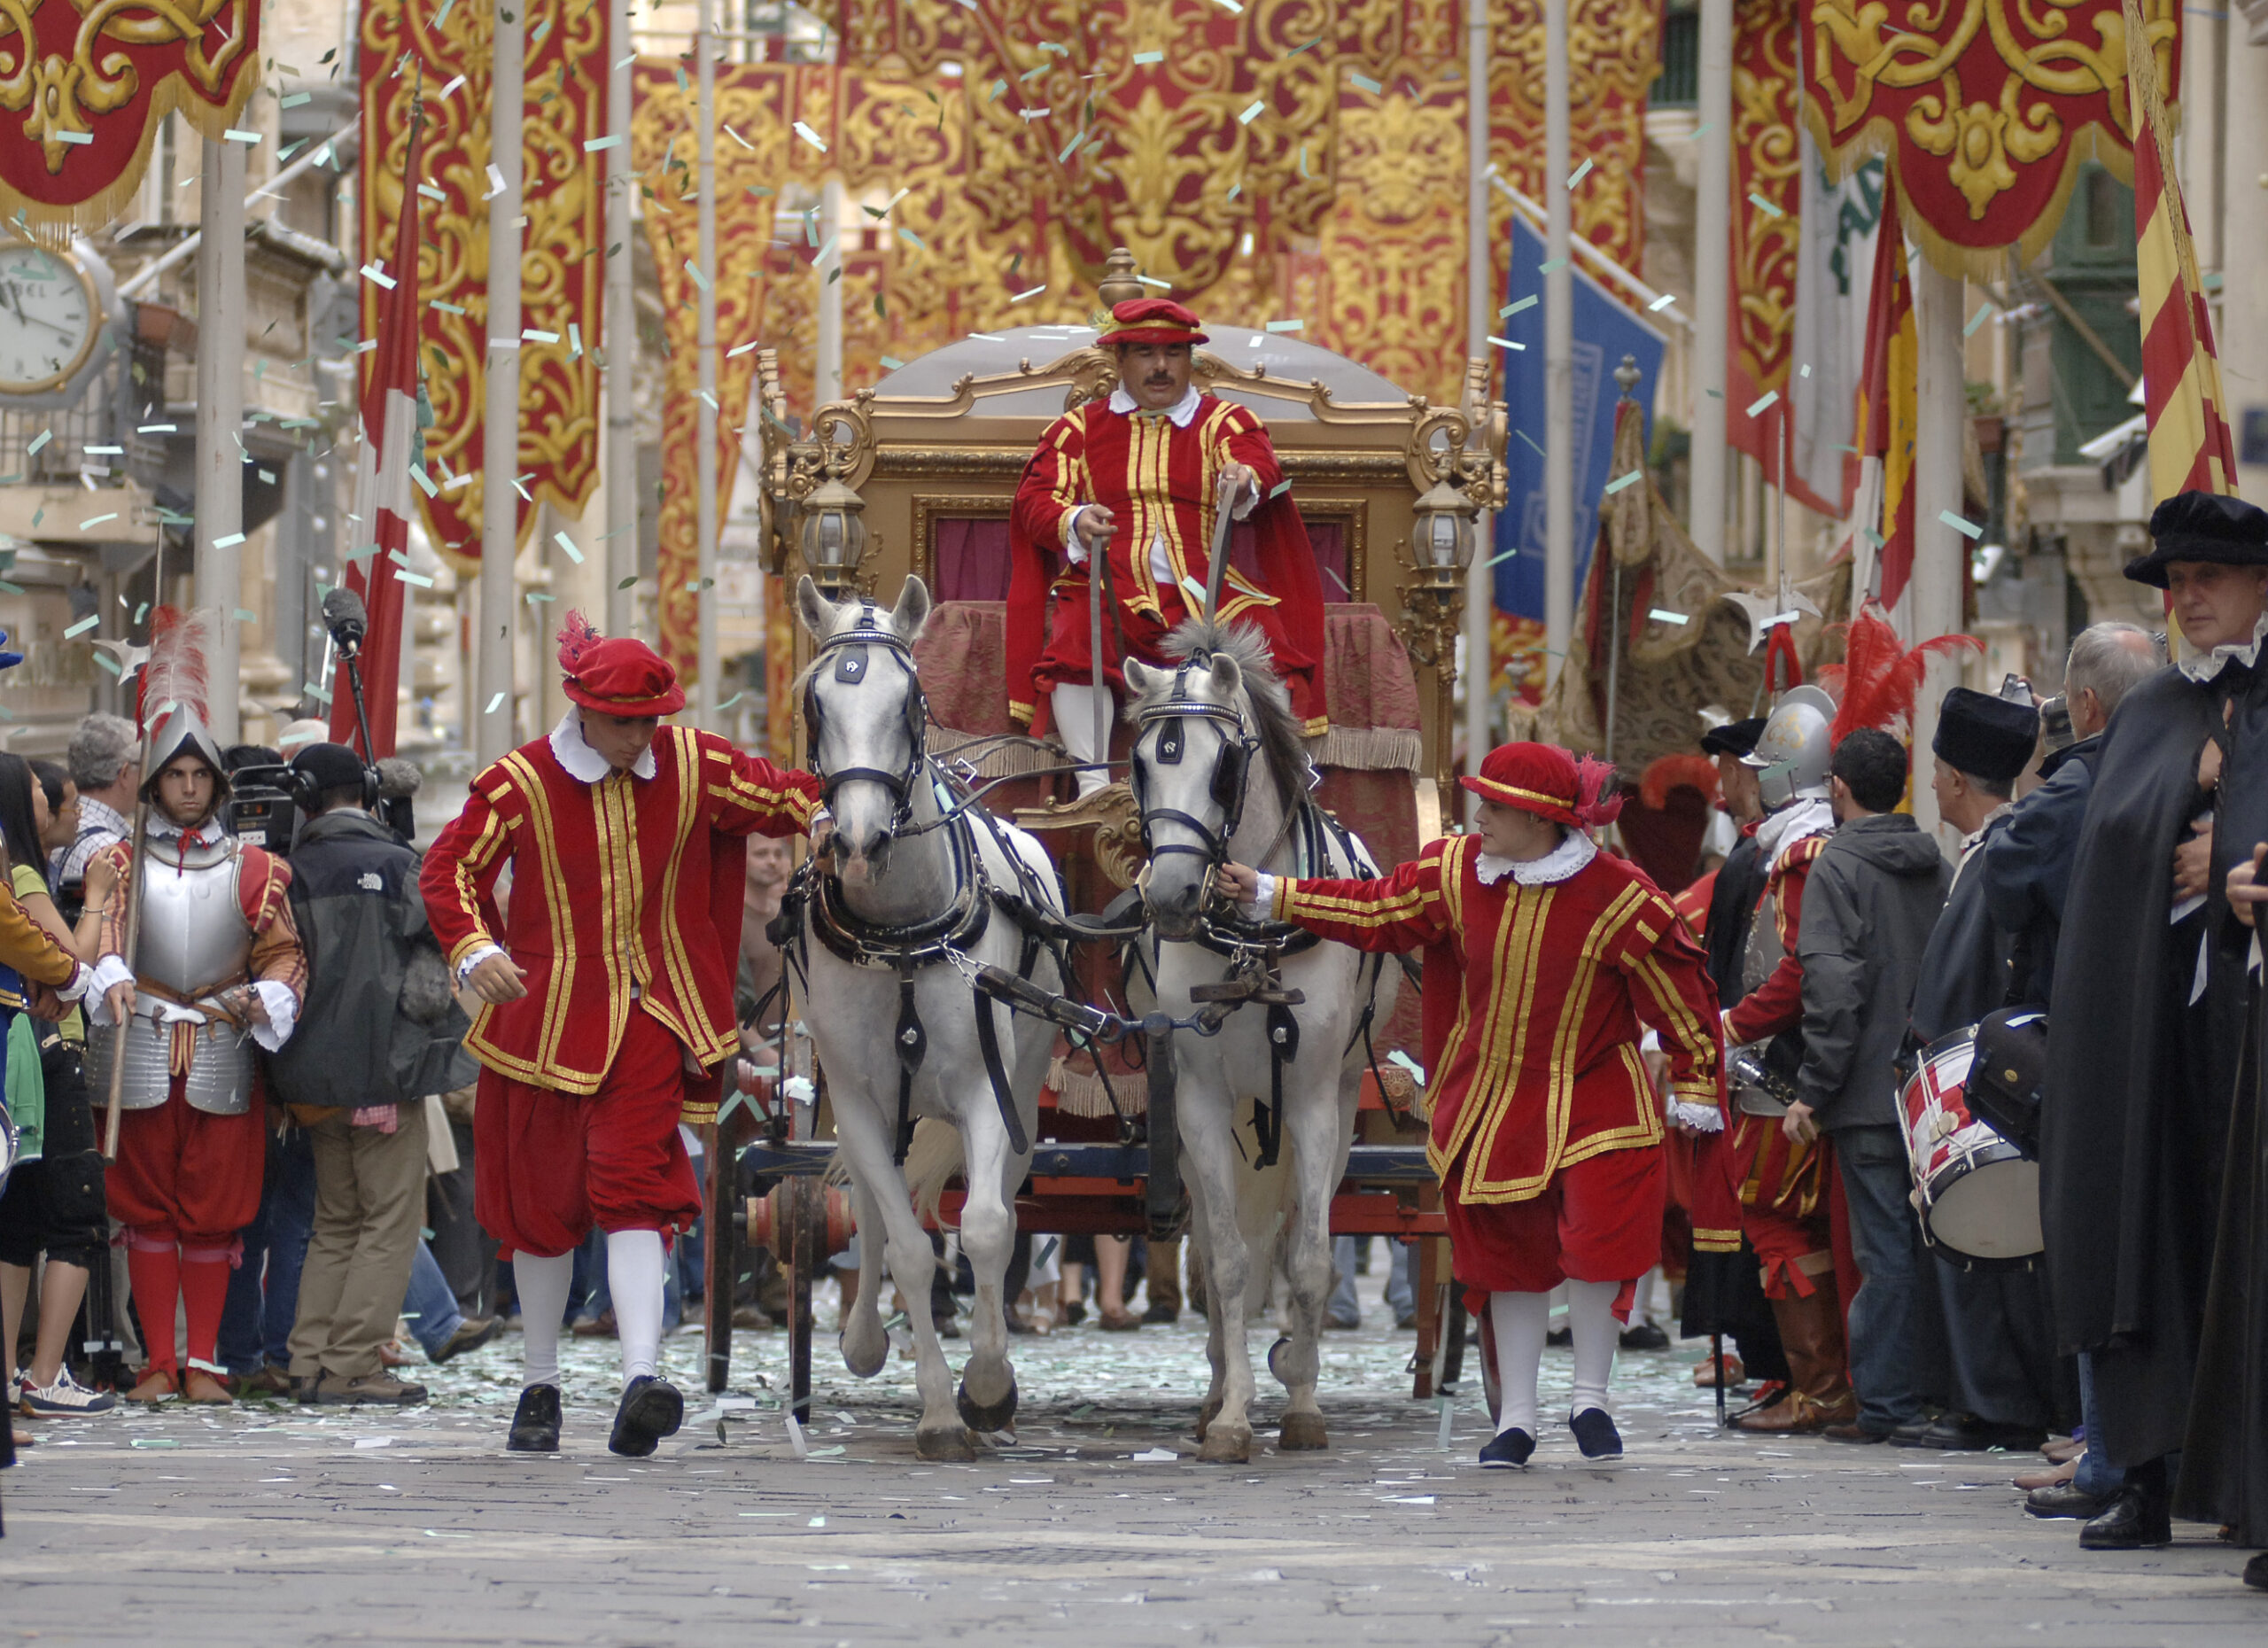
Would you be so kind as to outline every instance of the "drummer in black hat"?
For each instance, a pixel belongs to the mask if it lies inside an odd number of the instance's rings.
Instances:
[[[2032,760],[2039,735],[2039,716],[2031,704],[1954,687],[1943,701],[1934,738],[1932,789],[1944,820],[1964,834],[1958,869],[1923,958],[1910,1014],[1911,1045],[1918,1049],[1978,1021],[2009,999],[2016,937],[1992,921],[1985,898],[1983,849],[2008,820],[2016,780]],[[2037,1447],[2054,1416],[2053,1338],[2041,1279],[2029,1270],[1963,1271],[1939,1256],[1935,1266],[1949,1345],[1952,1409],[1917,1434],[1895,1439],[1907,1445],[1958,1450]]]
[[[2129,691],[2107,729],[2072,872],[2057,951],[2040,1132],[2041,1210],[2057,1349],[2087,1353],[2093,1395],[2088,1433],[2124,1482],[2080,1535],[2089,1550],[2163,1546],[2171,1539],[2170,1462],[2186,1434],[2244,1008],[2246,933],[2231,920],[2224,888],[2228,859],[2248,857],[2255,835],[2242,821],[2262,816],[2245,798],[2268,792],[2268,759],[2231,755],[2232,735],[2263,723],[2260,643],[2268,631],[2268,514],[2231,497],[2187,492],[2160,504],[2150,523],[2152,550],[2127,565],[2127,578],[2168,592],[2184,656]],[[2216,830],[2215,819],[2234,809],[2236,828]],[[2200,1465],[2193,1435],[2184,1470]]]

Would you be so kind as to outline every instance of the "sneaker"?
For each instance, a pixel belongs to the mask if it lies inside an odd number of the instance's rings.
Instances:
[[[454,1356],[478,1349],[493,1340],[502,1329],[500,1318],[492,1317],[485,1318],[470,1318],[462,1320],[458,1329],[437,1349],[428,1352],[428,1361],[434,1365],[445,1364]]]
[[[1483,1468],[1524,1469],[1536,1445],[1534,1437],[1524,1429],[1514,1427],[1502,1431],[1482,1448],[1478,1458]]]
[[[429,1394],[423,1386],[402,1382],[385,1371],[352,1380],[327,1372],[319,1377],[312,1399],[315,1405],[382,1405],[400,1407],[424,1403]]]
[[[118,1400],[113,1393],[92,1391],[77,1384],[66,1367],[59,1371],[54,1382],[45,1387],[32,1386],[28,1381],[20,1381],[20,1410],[27,1417],[42,1418],[85,1416],[111,1411]]]
[[[6,1381],[5,1410],[9,1411],[15,1411],[20,1404],[24,1388],[24,1381],[19,1374],[11,1373]]]
[[[660,1440],[676,1433],[682,1422],[683,1397],[672,1384],[653,1375],[641,1375],[633,1379],[624,1391],[609,1444],[610,1450],[624,1458],[644,1458],[655,1452]]]
[[[1621,1440],[1611,1417],[1603,1409],[1590,1408],[1571,1417],[1569,1422],[1584,1458],[1595,1461],[1609,1461],[1621,1458],[1623,1450]]]
[[[508,1450],[518,1452],[557,1452],[562,1424],[562,1398],[558,1386],[540,1384],[524,1388],[520,1396],[507,1443]]]

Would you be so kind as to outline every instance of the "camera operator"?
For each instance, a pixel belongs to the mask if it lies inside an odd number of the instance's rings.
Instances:
[[[427,1144],[423,1095],[466,1084],[474,1070],[459,1045],[469,1022],[455,1006],[419,890],[420,857],[372,813],[379,799],[377,776],[349,749],[318,742],[302,750],[292,763],[307,819],[290,854],[295,913],[311,957],[301,1032],[268,1066],[277,1095],[307,1124],[315,1159],[316,1212],[291,1342],[291,1372],[304,1398],[322,1404],[408,1404],[424,1400],[424,1388],[400,1380],[382,1364],[379,1347],[391,1337],[407,1290],[424,1212]]]

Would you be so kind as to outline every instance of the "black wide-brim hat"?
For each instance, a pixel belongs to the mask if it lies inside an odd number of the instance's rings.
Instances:
[[[1767,723],[1767,717],[1754,717],[1722,723],[1706,731],[1700,740],[1700,749],[1709,756],[1728,755],[1745,757],[1753,751]]]
[[[2149,553],[2129,562],[2124,570],[2125,579],[2163,589],[2169,587],[2167,568],[2175,562],[2206,562],[2227,564],[2268,566],[2268,513],[2233,496],[2190,490],[2166,500],[2155,511],[2148,527],[2154,544]]]
[[[1952,688],[1942,701],[1931,751],[1955,770],[1997,784],[2013,781],[2029,764],[2037,743],[2040,719],[2035,707],[1964,688]]]

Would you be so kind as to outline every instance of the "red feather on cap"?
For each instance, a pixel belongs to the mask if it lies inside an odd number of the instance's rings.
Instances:
[[[557,637],[557,661],[563,673],[571,676],[579,672],[578,665],[586,652],[603,639],[584,613],[578,609],[568,612]]]
[[[1845,662],[1820,670],[1821,683],[1838,697],[1838,709],[1830,728],[1830,742],[1839,744],[1850,733],[1868,727],[1888,731],[1903,737],[1910,731],[1914,708],[1931,658],[1952,658],[1965,650],[1983,651],[1981,642],[1966,634],[1940,635],[1907,650],[1878,605],[1869,601],[1848,625],[1838,626],[1845,641]]]
[[[1601,828],[1616,820],[1621,810],[1624,797],[1612,793],[1618,776],[1614,764],[1585,754],[1577,758],[1576,802],[1573,809],[1578,824],[1586,828]]]

